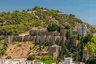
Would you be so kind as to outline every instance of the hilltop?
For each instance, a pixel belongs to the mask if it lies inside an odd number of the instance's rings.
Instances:
[[[37,6],[36,6],[32,9],[31,9],[20,11],[17,10],[12,12],[4,12],[0,13],[0,34],[3,35],[16,35],[27,32],[28,31],[31,29],[33,28],[31,27],[47,27],[52,24],[55,24],[61,27],[61,28],[70,27],[70,28],[75,30],[76,26],[79,24],[86,24],[88,28],[91,32],[92,32],[96,31],[94,30],[95,28],[79,19],[74,15],[72,14],[65,14],[62,12],[58,10],[54,10],[45,8],[41,8]]]
[[[58,61],[64,59],[64,57],[72,57],[74,62],[75,61],[82,61],[83,52],[82,51],[82,44],[86,45],[90,45],[91,43],[92,47],[88,46],[90,47],[90,50],[88,48],[87,51],[90,52],[91,49],[95,50],[95,45],[94,43],[92,44],[91,42],[95,42],[96,38],[95,40],[96,37],[93,36],[92,33],[96,32],[96,29],[92,26],[89,24],[84,22],[78,18],[73,14],[65,14],[65,13],[58,10],[49,9],[45,8],[41,8],[37,6],[36,6],[32,9],[31,9],[19,11],[18,10],[10,12],[4,12],[0,13],[0,58],[5,59],[11,59],[24,58],[28,60],[35,60],[42,61],[48,64],[50,64],[54,62],[56,62],[56,58]],[[94,53],[95,53],[95,51],[91,51],[92,56],[88,53],[86,53],[90,56],[89,59],[92,57],[93,58],[95,58],[96,56]],[[77,28],[79,27],[81,30],[80,32]],[[85,33],[83,35],[79,34],[81,33]],[[81,28],[82,26],[82,30]],[[78,60],[77,59],[78,56]],[[52,62],[50,63],[48,62]],[[4,36],[1,36],[2,35]],[[82,37],[83,36],[85,37]],[[55,51],[56,50],[58,51]],[[84,54],[85,56],[85,53]]]

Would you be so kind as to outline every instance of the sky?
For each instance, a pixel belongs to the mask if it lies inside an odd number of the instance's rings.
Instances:
[[[54,9],[59,10],[67,14],[73,14],[77,16],[75,17],[77,17],[85,22],[86,22],[92,25],[96,25],[96,17],[95,19],[96,15],[96,0],[0,0],[0,12],[5,11],[7,12],[8,11],[21,10],[26,9],[24,10],[31,9],[35,6],[38,6],[50,9]]]

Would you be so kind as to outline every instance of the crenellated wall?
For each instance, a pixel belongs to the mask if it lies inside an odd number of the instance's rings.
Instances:
[[[10,39],[11,40],[6,42],[13,42],[15,41],[24,42],[30,41],[37,42],[47,43],[51,45],[55,43],[61,44],[60,43],[61,41],[65,41],[66,39],[66,30],[62,29],[61,31],[60,29],[60,32],[55,31],[53,32],[48,32],[47,29],[34,29],[30,30],[28,35],[18,36],[9,37],[11,36],[7,37],[12,39]],[[69,37],[71,33],[70,31],[69,35]],[[8,40],[8,39],[7,39],[7,40]]]

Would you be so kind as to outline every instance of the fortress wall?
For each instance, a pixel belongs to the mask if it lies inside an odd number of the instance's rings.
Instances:
[[[65,29],[61,29],[60,32],[60,36],[66,36],[66,30]]]
[[[64,40],[64,38],[66,35],[66,31],[65,30],[61,30],[60,33],[56,31],[52,32],[49,32],[45,30],[30,30],[29,33],[29,35],[21,36],[12,36],[14,37],[10,40],[14,41],[12,42],[17,41],[22,42],[31,41],[36,42],[47,43],[51,45],[55,43],[56,43],[60,44],[62,39]]]

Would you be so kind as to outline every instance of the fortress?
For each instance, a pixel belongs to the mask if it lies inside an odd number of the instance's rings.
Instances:
[[[16,42],[26,42],[31,41],[35,43],[42,43],[50,45],[49,46],[48,50],[49,54],[57,58],[58,57],[61,50],[61,47],[59,46],[58,45],[62,43],[64,43],[75,44],[76,40],[77,39],[74,39],[70,40],[70,36],[71,37],[73,33],[71,32],[74,32],[70,30],[66,31],[65,29],[61,29],[60,32],[55,31],[51,32],[48,32],[46,28],[39,29],[35,28],[34,30],[34,28],[27,33],[29,34],[14,36],[5,36],[5,43]]]
[[[16,42],[14,41],[18,42],[22,42],[33,41],[35,44],[37,42],[46,43],[50,45],[52,45],[56,43],[58,43],[59,44],[62,40],[62,42],[67,40],[66,37],[66,30],[65,29],[61,29],[60,32],[55,31],[53,32],[48,32],[46,28],[39,29],[35,28],[31,29],[33,30],[30,30],[28,35],[24,35],[14,36],[5,36],[5,42],[7,43],[12,42]],[[68,31],[68,36],[70,37],[72,35],[72,31]]]

